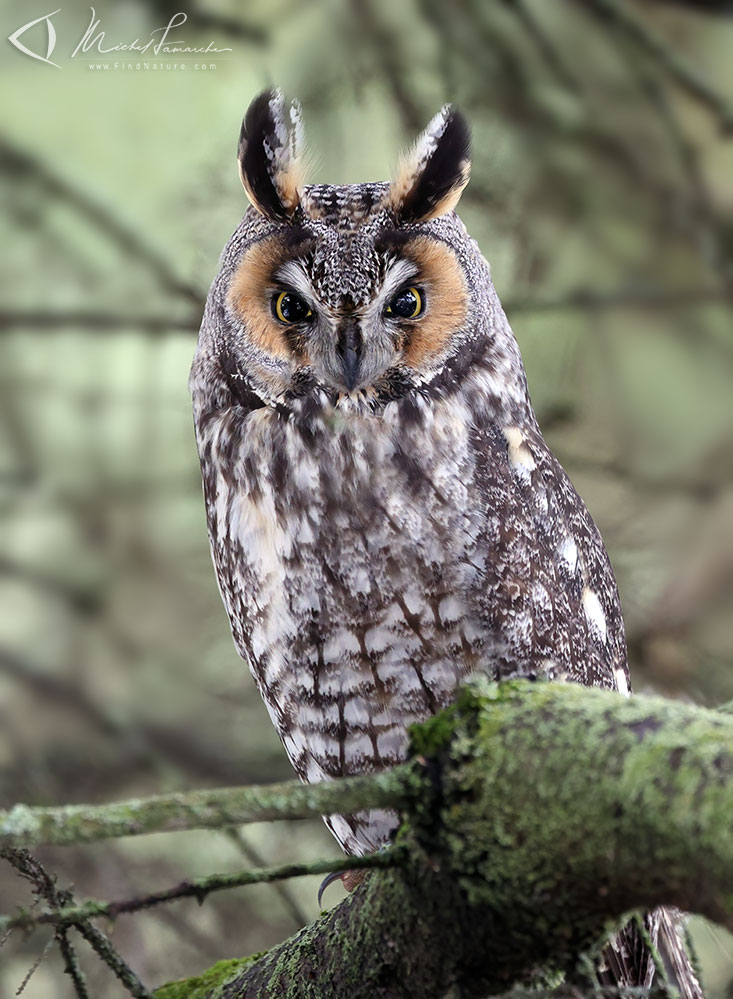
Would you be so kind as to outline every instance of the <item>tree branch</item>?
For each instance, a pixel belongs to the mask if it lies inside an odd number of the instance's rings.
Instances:
[[[275,891],[278,895],[284,907],[291,917],[296,928],[300,928],[308,922],[308,917],[303,909],[291,891],[289,886],[277,880],[272,882]],[[223,831],[229,839],[249,862],[260,868],[265,868],[264,859],[257,848],[246,837],[243,830],[235,827],[231,827]]]
[[[68,845],[163,831],[217,828],[278,819],[292,819],[376,807],[402,807],[411,799],[409,789],[414,777],[411,767],[403,766],[382,774],[361,776],[328,783],[304,785],[295,780],[271,785],[177,792],[145,798],[99,805],[72,805],[56,807],[33,807],[21,804],[0,813],[0,846]]]
[[[222,962],[200,978],[159,988],[156,999],[226,996],[230,999],[373,997],[377,999],[440,999],[451,986],[464,995],[496,994],[537,971],[572,970],[580,954],[601,944],[610,923],[632,910],[674,904],[733,928],[733,842],[729,821],[733,810],[733,718],[711,711],[644,697],[624,699],[615,693],[558,684],[515,684],[482,684],[463,692],[454,708],[413,731],[412,755],[426,782],[411,804],[399,838],[410,856],[407,866],[373,875],[340,906],[257,960]]]
[[[167,796],[130,803],[53,810],[18,807],[0,817],[5,842],[31,836],[34,842],[68,843],[166,828],[190,828],[267,818],[354,811],[375,806],[401,808],[404,820],[398,839],[400,866],[374,874],[342,904],[260,958],[222,962],[201,977],[158,989],[157,998],[300,999],[338,999],[438,999],[452,986],[467,995],[497,994],[517,982],[576,968],[579,955],[601,946],[612,920],[618,923],[631,911],[669,905],[696,912],[733,929],[733,716],[688,705],[565,684],[479,681],[461,691],[455,706],[412,730],[410,761],[392,772],[307,787],[292,784]],[[48,919],[64,925],[67,914],[55,912]]]
[[[212,892],[261,883],[274,883],[288,878],[360,869],[386,869],[400,864],[404,858],[404,851],[397,847],[392,847],[376,853],[360,857],[340,857],[299,864],[295,863],[232,873],[210,875],[199,879],[185,881],[171,888],[130,899],[105,902],[90,899],[78,904],[71,904],[42,913],[23,912],[16,916],[0,916],[0,932],[15,929],[29,929],[39,925],[50,924],[58,929],[77,925],[81,922],[100,916],[113,920],[120,915],[134,913],[162,904],[186,898],[193,898],[201,905]]]

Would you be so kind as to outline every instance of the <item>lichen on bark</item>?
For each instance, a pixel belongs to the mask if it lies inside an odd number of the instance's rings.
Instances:
[[[338,907],[208,991],[190,992],[197,999],[264,999],[269,996],[367,999],[438,999],[453,985],[468,997],[503,992],[517,981],[553,981],[553,975],[573,969],[583,951],[600,947],[607,933],[629,911],[670,903],[733,927],[733,719],[728,715],[676,703],[563,684],[477,681],[462,690],[452,708],[412,730],[410,763],[404,768],[404,820],[398,836],[409,860],[401,869],[370,874],[365,883]]]

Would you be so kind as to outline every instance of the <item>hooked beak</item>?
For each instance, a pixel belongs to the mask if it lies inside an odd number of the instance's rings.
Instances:
[[[348,391],[353,389],[358,382],[359,370],[362,346],[362,340],[359,326],[355,320],[349,319],[343,325],[339,331],[337,346],[337,351],[341,359],[343,372],[344,383]]]

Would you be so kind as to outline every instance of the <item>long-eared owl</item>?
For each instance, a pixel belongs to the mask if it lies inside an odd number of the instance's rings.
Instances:
[[[310,782],[385,768],[404,758],[408,726],[450,703],[461,680],[480,670],[495,678],[529,674],[630,691],[624,634],[615,578],[598,530],[562,468],[543,440],[532,408],[520,354],[480,251],[454,210],[469,176],[469,131],[461,114],[446,106],[427,126],[392,182],[337,186],[304,184],[300,112],[274,91],[254,99],[242,125],[238,153],[241,178],[251,205],[228,243],[209,294],[190,381],[214,565],[236,645],[252,673],[298,776]],[[390,812],[370,811],[326,820],[340,844],[351,855],[375,849],[387,840],[396,820]],[[623,968],[632,940],[609,959]]]

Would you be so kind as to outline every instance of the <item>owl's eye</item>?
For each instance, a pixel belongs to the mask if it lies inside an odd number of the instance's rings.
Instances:
[[[282,322],[288,324],[300,322],[310,318],[312,315],[312,311],[305,301],[299,296],[292,292],[280,292],[273,296],[272,305],[273,312],[276,318]]]
[[[386,314],[390,316],[408,319],[414,319],[421,315],[424,310],[424,301],[422,296],[416,287],[410,287],[401,291],[392,298],[387,307]]]

